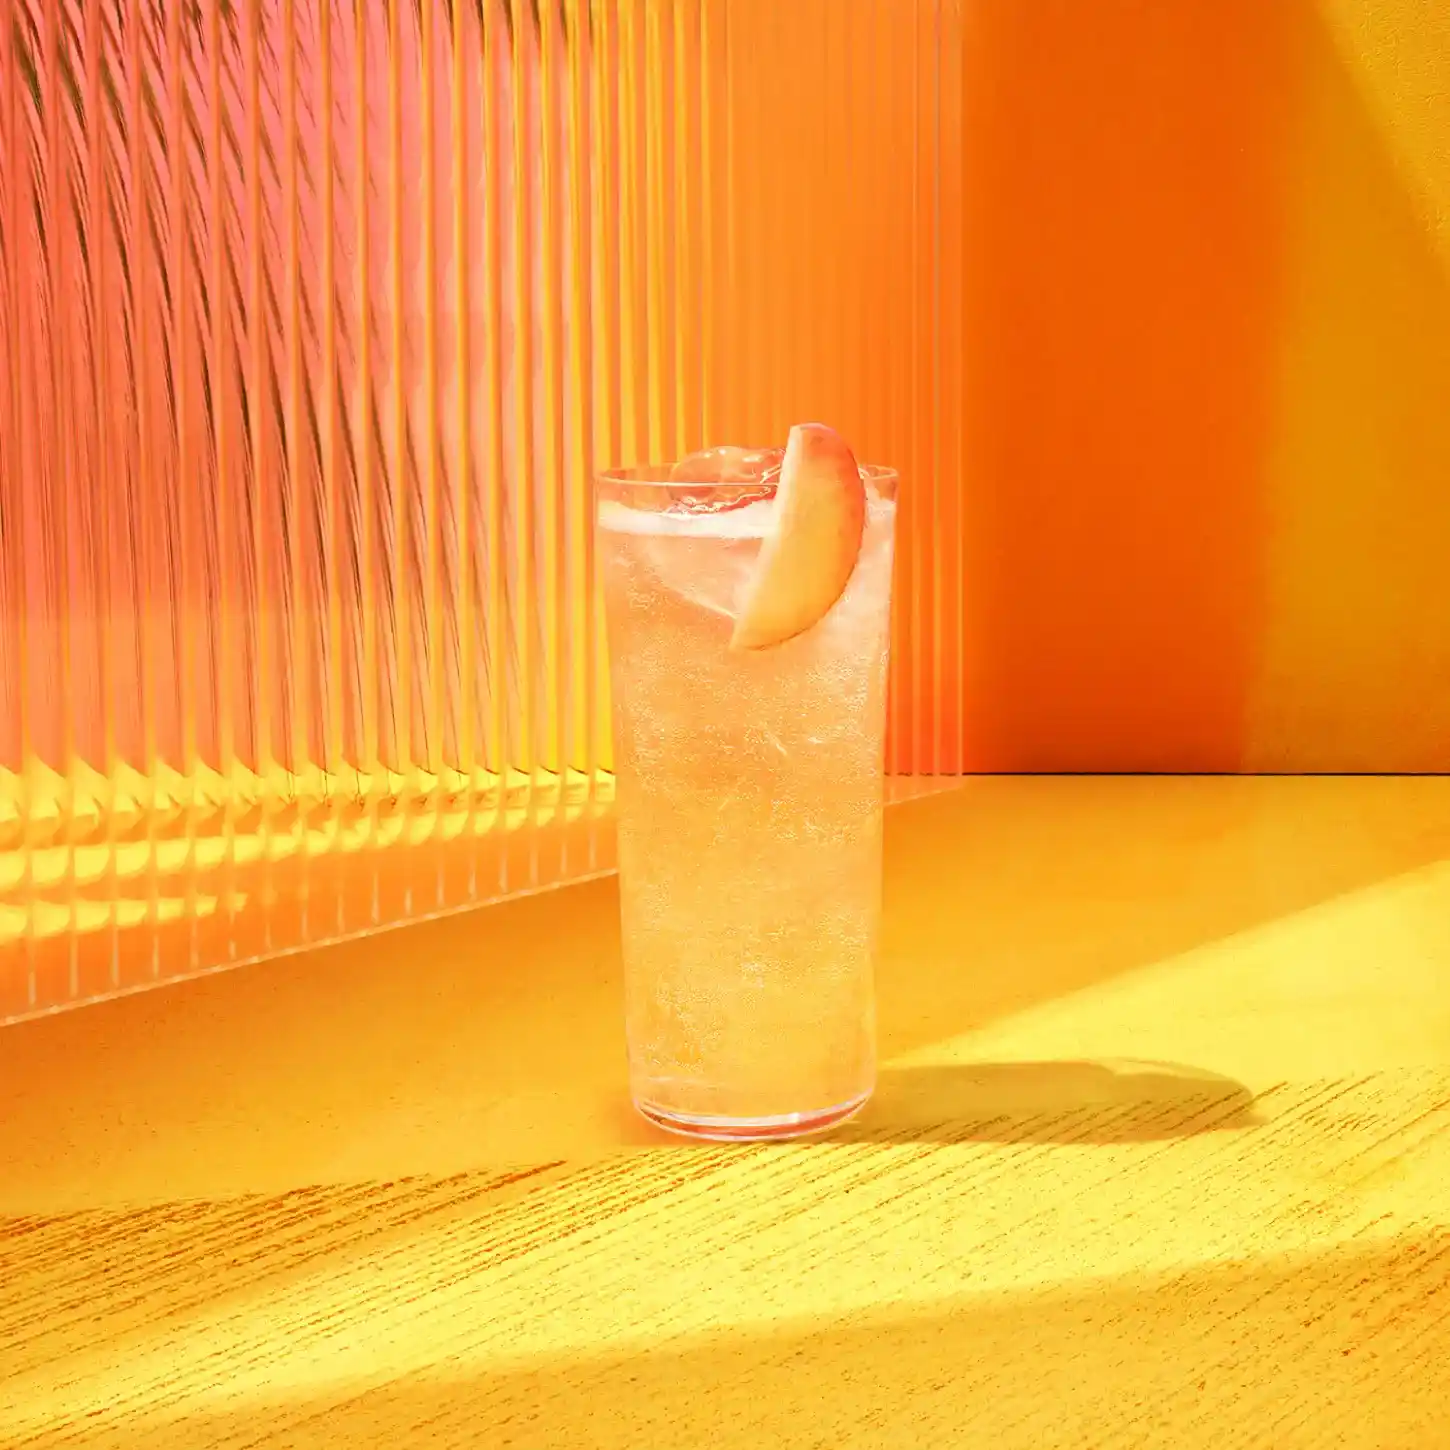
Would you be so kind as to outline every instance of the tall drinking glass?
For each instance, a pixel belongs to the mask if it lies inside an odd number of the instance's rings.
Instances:
[[[888,468],[862,468],[867,503],[860,548],[843,593],[816,624],[768,648],[734,649],[731,636],[764,543],[776,525],[773,489],[736,483],[678,485],[668,466],[607,472],[597,480],[599,547],[611,657],[626,1026],[632,1096],[640,1112],[664,1127],[697,1136],[746,1139],[795,1136],[840,1122],[867,1101],[875,1080],[873,969],[879,929],[885,716],[896,477]]]

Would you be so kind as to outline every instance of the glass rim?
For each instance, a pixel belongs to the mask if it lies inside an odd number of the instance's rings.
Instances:
[[[705,489],[717,488],[737,490],[753,486],[749,480],[704,480],[672,479],[670,476],[674,463],[606,467],[594,470],[594,481],[597,486],[618,486],[637,487],[642,486]],[[900,480],[899,470],[889,466],[869,463],[858,463],[858,468],[866,481],[877,485],[898,485]]]

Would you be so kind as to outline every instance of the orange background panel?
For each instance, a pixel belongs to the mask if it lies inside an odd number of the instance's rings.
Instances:
[[[969,707],[967,765],[987,769],[1234,769],[1242,762],[1243,722],[1264,615],[1265,502],[1262,473],[1271,407],[1281,201],[1274,172],[1284,130],[1289,59],[1282,9],[1236,0],[1217,5],[981,6],[966,45],[967,295],[965,400]]]
[[[1450,18],[1427,2],[1283,4],[972,7],[963,48],[966,287],[962,380],[966,533],[966,764],[981,769],[1443,770],[1450,765],[1450,586],[1444,566],[1450,496]]]
[[[716,213],[730,216],[728,255],[701,289],[721,352],[710,381],[710,437],[777,438],[791,419],[825,414],[904,474],[891,753],[896,770],[1440,770],[1450,767],[1450,588],[1443,562],[1450,510],[1450,19],[1430,0],[1174,4],[924,5],[886,8],[872,0],[778,6],[734,5],[720,83],[731,125]]]

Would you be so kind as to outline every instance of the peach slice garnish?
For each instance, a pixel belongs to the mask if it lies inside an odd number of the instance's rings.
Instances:
[[[826,615],[842,594],[854,570],[862,543],[866,513],[866,492],[856,461],[844,440],[833,429],[821,424],[800,424],[791,428],[777,486],[775,528],[763,543],[731,640],[731,647],[740,650],[769,648],[804,632]]]

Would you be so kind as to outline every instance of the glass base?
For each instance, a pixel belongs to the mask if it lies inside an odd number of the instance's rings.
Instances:
[[[706,1140],[749,1142],[787,1140],[821,1132],[847,1120],[859,1111],[872,1096],[869,1090],[843,1103],[814,1111],[759,1117],[739,1117],[683,1114],[642,1100],[636,1100],[634,1106],[645,1119],[659,1127],[677,1135]]]

